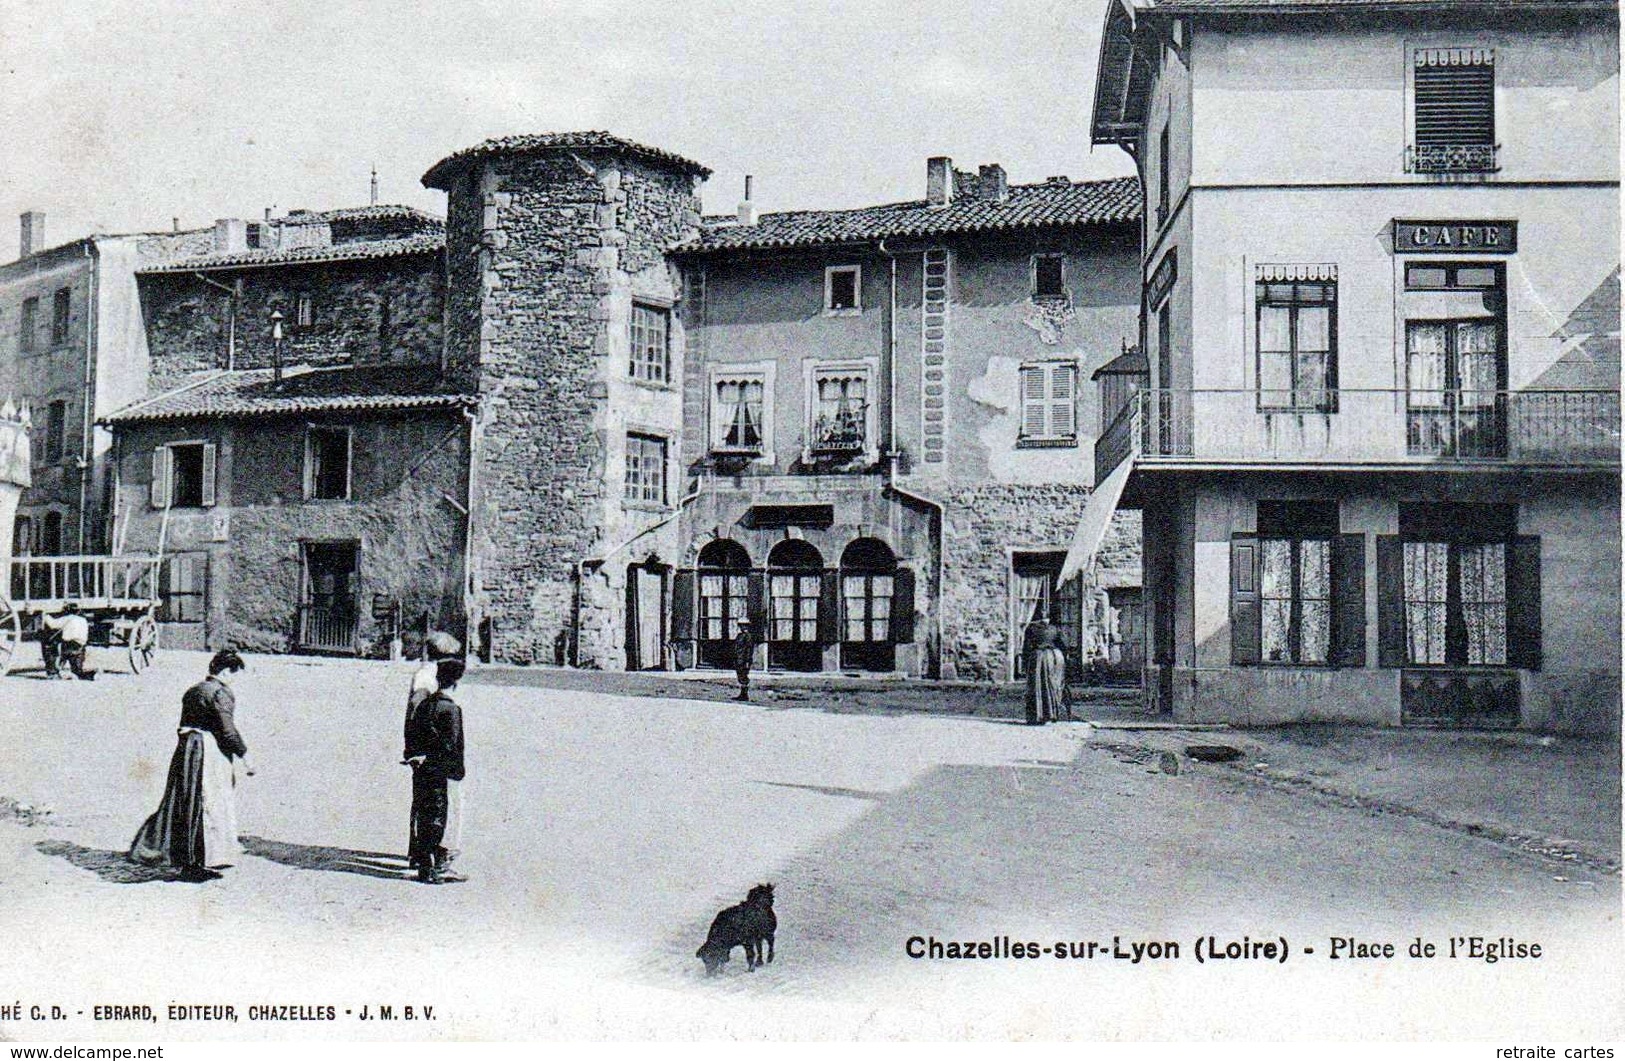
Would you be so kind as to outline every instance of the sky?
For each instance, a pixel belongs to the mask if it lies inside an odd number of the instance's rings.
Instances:
[[[732,212],[751,173],[761,210],[837,208],[923,197],[927,156],[950,155],[961,168],[1000,161],[1014,183],[1131,174],[1126,154],[1088,143],[1088,121],[1104,0],[880,0],[803,4],[780,0],[396,0],[279,0],[275,3],[183,0],[88,0],[73,4],[0,0],[0,217],[43,209],[49,245],[87,234],[207,226],[215,219],[366,204],[372,166],[377,165],[381,202],[410,204],[444,214],[444,196],[421,186],[420,177],[437,159],[489,136],[599,128],[695,159],[716,171],[702,190],[707,213]]]

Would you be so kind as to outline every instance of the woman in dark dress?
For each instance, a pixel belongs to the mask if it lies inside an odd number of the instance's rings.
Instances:
[[[1065,641],[1063,632],[1041,615],[1026,627],[1023,639],[1023,654],[1026,666],[1027,685],[1025,707],[1027,725],[1036,725],[1071,717],[1070,707],[1067,701]]]
[[[210,868],[233,864],[240,854],[235,817],[235,772],[239,764],[247,775],[253,775],[246,761],[247,748],[234,723],[235,699],[223,676],[243,670],[245,663],[235,651],[217,652],[209,666],[209,676],[184,693],[176,748],[171,761],[165,790],[157,811],[149,817],[132,842],[128,857],[145,865],[171,865],[188,879],[203,880],[219,875]]]

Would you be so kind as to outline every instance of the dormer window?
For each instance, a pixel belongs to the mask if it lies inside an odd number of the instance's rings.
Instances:
[[[825,270],[825,314],[830,315],[855,315],[861,313],[861,267],[856,265],[830,267]]]
[[[1495,131],[1495,49],[1463,48],[1414,49],[1412,67],[1413,109],[1413,134],[1408,168],[1417,173],[1480,173],[1498,170]]]

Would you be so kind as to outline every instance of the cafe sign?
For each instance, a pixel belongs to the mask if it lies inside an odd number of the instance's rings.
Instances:
[[[1419,221],[1395,219],[1394,224],[1394,253],[1514,253],[1517,248],[1517,222],[1502,220],[1441,220]]]

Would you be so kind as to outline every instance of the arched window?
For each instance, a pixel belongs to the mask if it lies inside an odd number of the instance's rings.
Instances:
[[[731,642],[738,632],[739,623],[748,618],[750,590],[750,557],[742,545],[730,539],[719,539],[706,545],[698,556],[699,587],[697,636],[700,643],[701,662],[705,665],[728,668],[733,666]]]
[[[816,671],[822,669],[822,650],[819,627],[823,559],[816,547],[801,539],[787,539],[776,544],[768,556],[769,621],[766,636],[769,643],[769,666],[795,670]]]
[[[895,668],[895,641],[892,627],[897,569],[896,557],[885,543],[873,538],[858,538],[848,545],[840,558],[840,575],[842,606],[842,667],[889,671]]]

